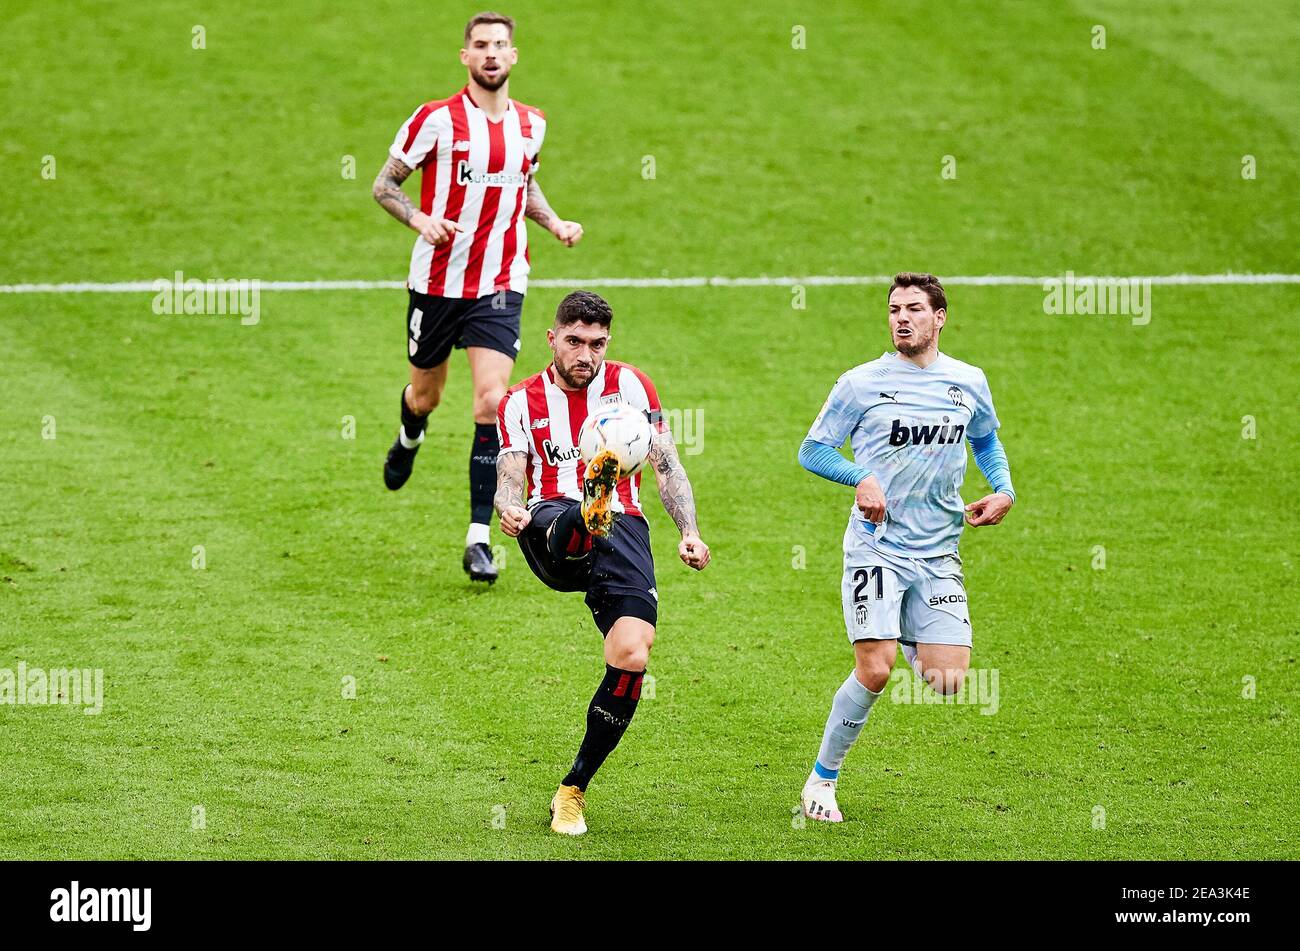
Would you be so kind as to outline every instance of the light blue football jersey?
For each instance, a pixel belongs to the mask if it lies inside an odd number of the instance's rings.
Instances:
[[[838,449],[848,437],[856,463],[869,469],[881,483],[886,499],[885,523],[875,527],[852,505],[849,533],[865,546],[908,557],[928,557],[956,553],[963,526],[963,505],[960,493],[967,465],[966,437],[983,437],[999,427],[985,373],[978,368],[940,353],[934,362],[922,369],[891,352],[842,374],[808,433],[810,439]]]

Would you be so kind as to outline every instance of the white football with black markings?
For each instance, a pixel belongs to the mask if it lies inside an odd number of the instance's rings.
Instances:
[[[651,425],[645,412],[625,403],[617,403],[590,414],[584,422],[579,435],[579,451],[585,464],[604,448],[614,453],[620,463],[620,478],[628,477],[641,469],[649,452],[653,434]]]

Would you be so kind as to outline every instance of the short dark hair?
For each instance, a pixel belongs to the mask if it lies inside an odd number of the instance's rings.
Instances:
[[[889,289],[889,296],[899,287],[916,287],[921,289],[926,295],[932,307],[936,311],[947,307],[946,295],[939,279],[934,274],[914,272],[900,272],[895,277]]]
[[[501,24],[505,26],[512,39],[515,26],[515,21],[507,15],[488,11],[475,14],[466,25],[464,38],[466,43],[469,43],[473,29],[478,25],[491,24]]]
[[[612,320],[613,314],[610,305],[599,295],[591,291],[579,290],[570,293],[561,301],[556,311],[555,326],[559,327],[578,322],[597,325],[608,329]]]

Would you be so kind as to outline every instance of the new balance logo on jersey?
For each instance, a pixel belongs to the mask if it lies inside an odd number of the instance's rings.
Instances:
[[[517,187],[523,187],[527,181],[527,176],[521,172],[497,172],[493,173],[481,172],[474,170],[468,160],[462,158],[457,165],[457,182],[461,185],[471,184],[500,187],[512,186]]]
[[[562,462],[568,461],[579,458],[580,452],[579,447],[573,447],[563,450],[559,449],[548,439],[543,442],[543,449],[546,455],[548,463],[553,466],[559,465]]]
[[[453,143],[452,151],[469,151],[471,147],[471,143],[467,140],[458,140]]]
[[[530,428],[536,430],[548,427],[550,423],[549,417],[542,417],[535,420],[531,423]]]
[[[944,417],[942,425],[904,425],[900,419],[893,419],[889,441],[891,446],[899,447],[909,445],[953,444],[960,443],[964,435],[965,424],[948,425],[949,417]]]

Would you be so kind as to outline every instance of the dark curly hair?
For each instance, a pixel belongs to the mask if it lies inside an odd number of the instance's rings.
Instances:
[[[559,327],[578,322],[597,325],[608,329],[612,320],[613,314],[610,305],[599,295],[591,291],[579,290],[570,293],[560,303],[556,311],[555,326]]]
[[[889,289],[889,294],[899,287],[917,287],[925,293],[933,310],[946,309],[947,304],[945,292],[939,280],[935,275],[927,273],[901,272],[896,275]]]

